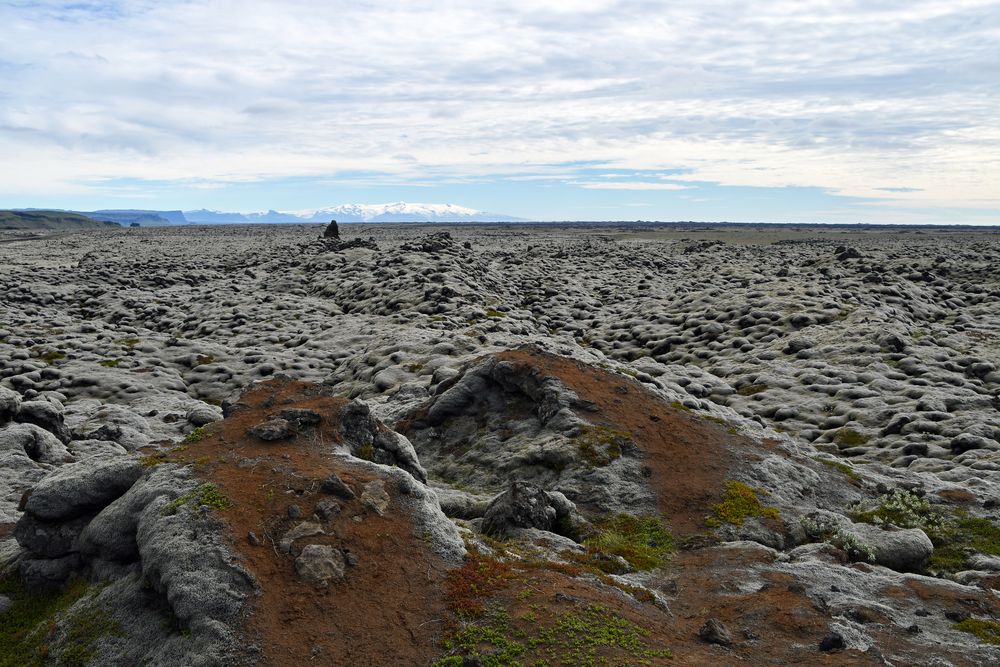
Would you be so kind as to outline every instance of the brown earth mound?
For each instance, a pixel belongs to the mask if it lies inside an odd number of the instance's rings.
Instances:
[[[441,593],[446,567],[418,534],[409,518],[391,506],[383,517],[365,508],[360,499],[362,486],[377,477],[372,471],[331,455],[332,446],[342,441],[336,416],[350,401],[322,394],[320,386],[273,379],[244,394],[235,413],[204,437],[171,458],[193,462],[197,475],[212,483],[232,505],[218,512],[229,528],[233,546],[260,585],[261,593],[248,618],[248,635],[259,647],[264,664],[273,666],[427,664],[438,652],[439,629],[444,610]],[[293,561],[305,540],[312,544],[328,544],[351,554],[358,562],[348,567],[345,579],[322,590],[300,580]],[[289,555],[281,552],[280,541],[288,530],[302,521],[312,521],[319,502],[334,498],[320,490],[321,482],[334,473],[355,490],[358,499],[335,498],[343,510],[329,522],[321,522],[327,533],[297,542]],[[249,435],[248,430],[286,408],[309,409],[321,415],[321,423],[289,439],[268,442]],[[386,483],[389,498],[396,498],[401,491]],[[298,506],[302,518],[289,517],[290,505]],[[261,543],[255,546],[247,539],[251,531]]]

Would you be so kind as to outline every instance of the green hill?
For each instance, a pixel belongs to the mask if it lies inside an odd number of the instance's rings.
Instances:
[[[0,210],[0,230],[37,230],[66,231],[94,229],[120,228],[119,224],[112,222],[95,220],[83,215],[58,211],[46,211],[40,210],[24,211]]]

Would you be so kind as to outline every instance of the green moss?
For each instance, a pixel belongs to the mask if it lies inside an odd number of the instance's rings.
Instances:
[[[99,361],[98,364],[104,367],[113,368],[118,367],[122,360],[117,358],[115,359],[107,359]]]
[[[157,453],[146,456],[139,460],[143,468],[148,468],[165,463],[169,460],[165,454],[157,451]]]
[[[66,355],[63,351],[51,350],[39,354],[39,359],[43,361],[48,365],[55,365],[56,362],[66,358]]]
[[[217,359],[211,355],[197,355],[196,362],[198,366],[211,364]]]
[[[846,446],[860,446],[865,444],[870,440],[869,436],[863,434],[853,429],[844,427],[838,430],[834,436],[833,441],[839,445]]]
[[[589,551],[621,556],[636,570],[651,570],[663,565],[673,550],[674,545],[672,535],[659,517],[650,515],[638,517],[624,514],[619,514],[596,524],[598,532],[584,542]]]
[[[731,480],[726,482],[724,496],[722,502],[713,506],[712,511],[713,516],[707,519],[706,523],[711,527],[718,527],[724,523],[739,527],[750,517],[757,517],[775,520],[780,520],[780,514],[779,509],[763,505],[758,498],[758,491],[742,482]]]
[[[953,628],[973,635],[980,641],[987,644],[1000,645],[1000,623],[994,620],[978,619],[970,617],[952,626]]]
[[[485,667],[521,667],[525,665],[572,665],[584,667],[610,664],[627,664],[650,665],[654,659],[667,659],[672,657],[670,650],[652,648],[645,642],[649,631],[632,623],[616,612],[598,604],[592,604],[540,620],[534,612],[529,612],[518,618],[513,618],[503,609],[496,610],[486,619],[464,626],[442,643],[451,655],[434,662],[434,667],[446,667],[463,664],[455,659],[457,654],[480,659]],[[613,663],[606,658],[609,652],[617,658]]]
[[[759,394],[769,389],[768,385],[763,383],[754,383],[750,384],[744,385],[737,389],[737,394],[745,397]]]
[[[493,308],[487,308],[485,311],[487,318],[499,318],[506,317],[506,312],[499,311]]]
[[[203,426],[195,429],[185,436],[181,442],[181,446],[185,447],[198,442],[210,435],[210,431],[208,426]]]
[[[164,514],[173,514],[182,506],[190,502],[194,501],[196,505],[207,507],[211,509],[225,509],[232,506],[232,501],[218,490],[218,489],[213,483],[205,483],[188,493],[180,496],[166,505],[164,508]]]
[[[851,465],[844,462],[823,458],[817,456],[812,458],[814,461],[837,470],[852,480],[852,481],[859,482],[861,478]]]
[[[115,621],[109,619],[107,613],[96,605],[89,605],[70,616],[67,624],[65,642],[68,646],[60,655],[57,664],[61,667],[84,667],[90,662],[94,655],[93,643],[102,637],[113,636],[125,636],[122,626]]]
[[[42,593],[32,590],[17,577],[13,576],[0,580],[0,594],[10,597],[12,606],[0,616],[0,667],[40,667],[45,664],[50,651],[48,644],[50,627],[54,619],[64,612],[92,589],[83,579],[71,580],[61,591]]]
[[[115,343],[130,350],[134,349],[141,341],[137,338],[123,338],[115,341]]]
[[[587,425],[581,428],[580,434],[575,440],[580,456],[590,467],[597,467],[604,466],[621,457],[623,447],[631,442],[632,434],[627,431],[601,426]]]
[[[935,548],[930,558],[929,567],[933,572],[944,573],[957,572],[968,568],[967,550],[1000,557],[1000,529],[988,519],[971,517],[959,514],[952,523],[929,533]]]

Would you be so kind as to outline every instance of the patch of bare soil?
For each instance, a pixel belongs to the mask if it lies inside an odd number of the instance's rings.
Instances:
[[[392,501],[384,517],[365,509],[360,500],[362,485],[376,477],[370,470],[331,456],[331,446],[341,440],[336,415],[348,400],[324,395],[321,386],[273,379],[244,395],[235,413],[220,424],[207,437],[172,455],[172,459],[193,462],[198,476],[214,484],[232,504],[218,513],[228,527],[233,547],[260,585],[261,594],[249,612],[246,629],[250,640],[259,646],[263,664],[275,666],[428,664],[439,651],[438,642],[444,607],[441,594],[446,565],[433,553],[395,501],[400,492],[391,481],[385,484]],[[302,582],[295,573],[294,558],[305,544],[329,544],[354,556],[358,563],[347,568],[345,580],[323,589]],[[282,554],[279,544],[284,533],[302,521],[313,521],[319,501],[332,499],[319,486],[332,472],[340,476],[359,496],[352,500],[337,499],[343,510],[322,526],[327,534],[296,541],[291,554]],[[322,415],[322,422],[291,439],[267,442],[248,435],[248,430],[281,410],[292,407],[312,410]],[[289,505],[297,505],[303,517],[289,518]],[[262,543],[255,546],[247,538],[252,531]]]

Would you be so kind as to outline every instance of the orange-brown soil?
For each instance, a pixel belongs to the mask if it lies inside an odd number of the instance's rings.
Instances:
[[[319,490],[320,483],[334,471],[360,495],[362,485],[376,476],[362,466],[352,466],[330,455],[331,445],[340,441],[336,416],[347,400],[321,395],[316,385],[275,380],[260,385],[241,399],[243,406],[207,437],[170,457],[175,460],[194,462],[197,476],[213,483],[233,504],[218,514],[228,527],[233,547],[262,588],[248,615],[248,639],[259,646],[263,664],[274,666],[428,664],[436,653],[444,611],[442,587],[446,566],[429,548],[394,499],[400,494],[389,481],[385,488],[393,500],[384,518],[364,509],[359,499],[340,501],[344,510],[324,526],[328,534],[298,541],[292,555],[282,554],[277,545],[286,531],[303,520],[310,520],[320,499],[332,498]],[[357,565],[347,569],[346,580],[321,590],[299,580],[294,569],[294,554],[306,543],[332,545],[356,555]],[[289,406],[311,409],[321,414],[324,421],[294,439],[268,443],[247,435],[248,429]],[[291,520],[286,509],[293,503],[301,508],[303,519]],[[252,530],[264,543],[253,547],[246,538]]]

